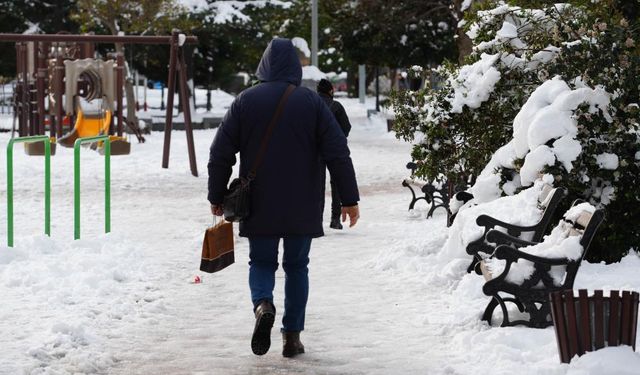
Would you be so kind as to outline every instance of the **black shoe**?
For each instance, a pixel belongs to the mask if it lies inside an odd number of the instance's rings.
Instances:
[[[251,344],[252,351],[256,355],[263,355],[267,353],[271,345],[270,336],[271,330],[273,326],[275,318],[275,308],[271,302],[264,300],[258,306],[255,310],[256,321],[252,337]]]
[[[330,228],[339,230],[343,229],[343,228],[342,224],[341,224],[339,219],[335,219],[337,220],[332,220],[330,223]]]
[[[285,357],[293,357],[297,355],[305,352],[304,347],[300,340],[300,332],[282,332],[283,340],[283,350],[282,355]]]

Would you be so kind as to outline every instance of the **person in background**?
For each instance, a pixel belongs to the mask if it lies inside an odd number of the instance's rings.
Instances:
[[[326,104],[335,118],[346,137],[348,137],[351,127],[348,117],[344,108],[341,104],[333,99],[334,89],[332,83],[326,79],[321,79],[317,85],[317,92]],[[331,208],[331,215],[330,228],[335,229],[342,229],[343,227],[340,221],[340,217],[342,206],[338,189],[332,177],[330,180],[332,201]]]
[[[409,88],[407,80],[407,74],[406,72],[402,72],[397,74],[397,85],[398,91],[405,91]]]
[[[264,52],[256,73],[260,83],[245,90],[235,98],[217,131],[211,146],[208,167],[208,198],[213,215],[220,216],[224,213],[223,201],[238,151],[240,162],[240,176],[247,177],[258,154],[269,123],[284,93],[292,90],[266,145],[266,151],[251,183],[250,194],[250,214],[239,224],[240,236],[249,238],[249,283],[255,318],[251,347],[254,354],[263,355],[269,350],[271,333],[276,314],[273,298],[276,271],[278,267],[278,249],[281,239],[283,243],[282,265],[285,272],[285,285],[284,312],[282,320],[283,356],[290,358],[305,352],[300,339],[300,333],[304,328],[306,306],[309,292],[308,263],[312,239],[323,235],[322,218],[324,203],[325,171],[328,167],[343,200],[342,220],[349,216],[350,226],[354,226],[359,218],[359,192],[346,138],[336,120],[322,100],[315,92],[301,86],[302,68],[294,47],[289,39],[276,38],[271,41]]]

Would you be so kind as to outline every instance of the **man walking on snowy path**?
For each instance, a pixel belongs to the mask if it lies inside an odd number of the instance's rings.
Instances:
[[[349,119],[343,106],[338,102],[333,99],[334,89],[332,83],[326,79],[322,79],[318,82],[316,90],[328,107],[338,122],[345,136],[348,137],[351,127]],[[331,207],[331,213],[330,228],[340,230],[344,228],[340,222],[341,207],[341,202],[338,190],[333,179],[330,179],[331,193],[332,200]]]
[[[282,320],[283,356],[292,357],[305,351],[299,337],[304,327],[306,305],[309,291],[308,276],[309,251],[312,239],[323,235],[322,218],[324,203],[325,169],[329,169],[342,199],[342,220],[349,216],[351,226],[355,225],[359,217],[359,194],[346,138],[332,114],[316,92],[301,87],[302,69],[291,40],[278,38],[271,41],[263,55],[257,71],[259,84],[244,91],[234,100],[214,138],[210,151],[208,200],[213,214],[219,216],[223,214],[222,203],[236,158],[236,153],[240,152],[240,175],[246,177],[258,153],[263,136],[281,98],[290,85],[296,86],[284,106],[281,116],[273,128],[264,157],[251,184],[250,199],[250,215],[240,223],[240,236],[248,237],[250,247],[249,282],[256,320],[251,342],[252,351],[257,355],[264,355],[270,349],[270,334],[275,318],[273,292],[278,261],[278,243],[283,240],[283,268],[285,272],[285,291],[284,312]]]

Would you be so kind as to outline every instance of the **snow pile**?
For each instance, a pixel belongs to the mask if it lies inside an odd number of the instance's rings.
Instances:
[[[628,375],[638,375],[640,367],[640,354],[636,352],[629,346],[623,346],[619,347],[611,347],[588,353],[580,357],[573,358],[567,375],[600,375],[605,374]]]
[[[451,111],[455,113],[461,113],[465,105],[471,108],[478,108],[482,103],[488,99],[500,77],[500,72],[493,66],[500,55],[492,55],[482,54],[481,59],[472,65],[466,65],[461,68],[457,77],[450,77],[449,80],[453,90],[453,95],[449,100],[452,108]]]
[[[602,110],[606,112],[610,97],[608,93],[601,88],[592,89],[588,88],[579,88],[573,91],[562,79],[556,78],[542,84],[530,97],[514,120],[514,147],[517,159],[525,157],[525,162],[521,170],[521,181],[524,186],[530,185],[544,167],[553,165],[556,159],[569,173],[572,169],[572,163],[582,151],[580,145],[576,138],[578,131],[577,122],[573,117],[573,113],[580,104],[588,104],[590,114]],[[548,141],[553,141],[552,146],[545,146]]]
[[[95,240],[57,241],[45,236],[23,239],[17,248],[0,247],[0,293],[3,297],[4,308],[0,314],[0,330],[5,338],[13,338],[15,345],[23,345],[26,339],[30,348],[25,354],[30,358],[30,364],[23,371],[36,373],[38,368],[48,368],[53,374],[59,371],[73,373],[103,373],[117,362],[116,358],[104,348],[107,338],[94,333],[104,327],[109,327],[112,335],[117,337],[119,328],[123,322],[147,319],[145,315],[147,311],[162,312],[162,303],[152,291],[152,287],[146,282],[148,269],[145,252],[139,247],[116,235],[105,235]],[[18,373],[18,369],[10,366],[23,363],[25,359],[8,357],[13,364],[0,362],[0,373]]]
[[[518,175],[514,177],[512,186],[507,185],[506,194],[519,185],[530,186],[540,175],[546,166],[554,166],[557,162],[569,173],[573,168],[572,164],[582,152],[582,147],[576,138],[578,133],[577,121],[573,117],[574,111],[582,104],[589,104],[589,112],[593,113],[602,110],[607,119],[611,119],[607,112],[611,95],[601,88],[580,88],[573,90],[561,79],[555,78],[545,82],[535,90],[514,119],[513,128],[513,140],[506,145],[498,149],[479,177],[471,191],[481,202],[500,195],[500,172],[502,168],[515,169],[514,160],[524,159]],[[614,164],[609,156],[603,156],[603,164],[609,168]]]

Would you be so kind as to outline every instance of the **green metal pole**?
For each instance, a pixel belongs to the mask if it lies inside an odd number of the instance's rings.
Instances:
[[[110,171],[110,165],[111,145],[108,137],[104,144],[104,148],[105,152],[104,154],[105,158],[105,233],[110,233]]]
[[[45,206],[45,234],[50,237],[51,235],[51,227],[50,222],[51,212],[50,208],[51,202],[51,189],[50,185],[51,175],[51,165],[50,160],[51,150],[50,139],[51,138],[47,137],[44,143],[45,147],[45,200],[44,204]]]
[[[74,145],[74,240],[78,240],[80,237],[80,143],[80,139],[77,139]]]
[[[51,201],[50,196],[51,192],[50,183],[50,154],[51,156],[50,138],[44,134],[39,136],[33,136],[14,138],[10,140],[7,146],[7,241],[8,247],[13,247],[14,241],[14,224],[13,217],[14,213],[13,204],[13,147],[15,143],[29,143],[44,142],[45,146],[45,184],[44,188],[45,198],[44,202],[45,208],[45,234],[50,235],[50,205]]]
[[[8,224],[7,233],[7,247],[13,247],[13,147],[14,139],[11,139],[7,147],[7,226]]]
[[[110,160],[111,150],[110,139],[108,135],[99,136],[82,138],[77,139],[74,144],[74,239],[76,240],[80,239],[80,148],[81,144],[101,141],[104,142],[105,158],[105,233],[110,232]]]

